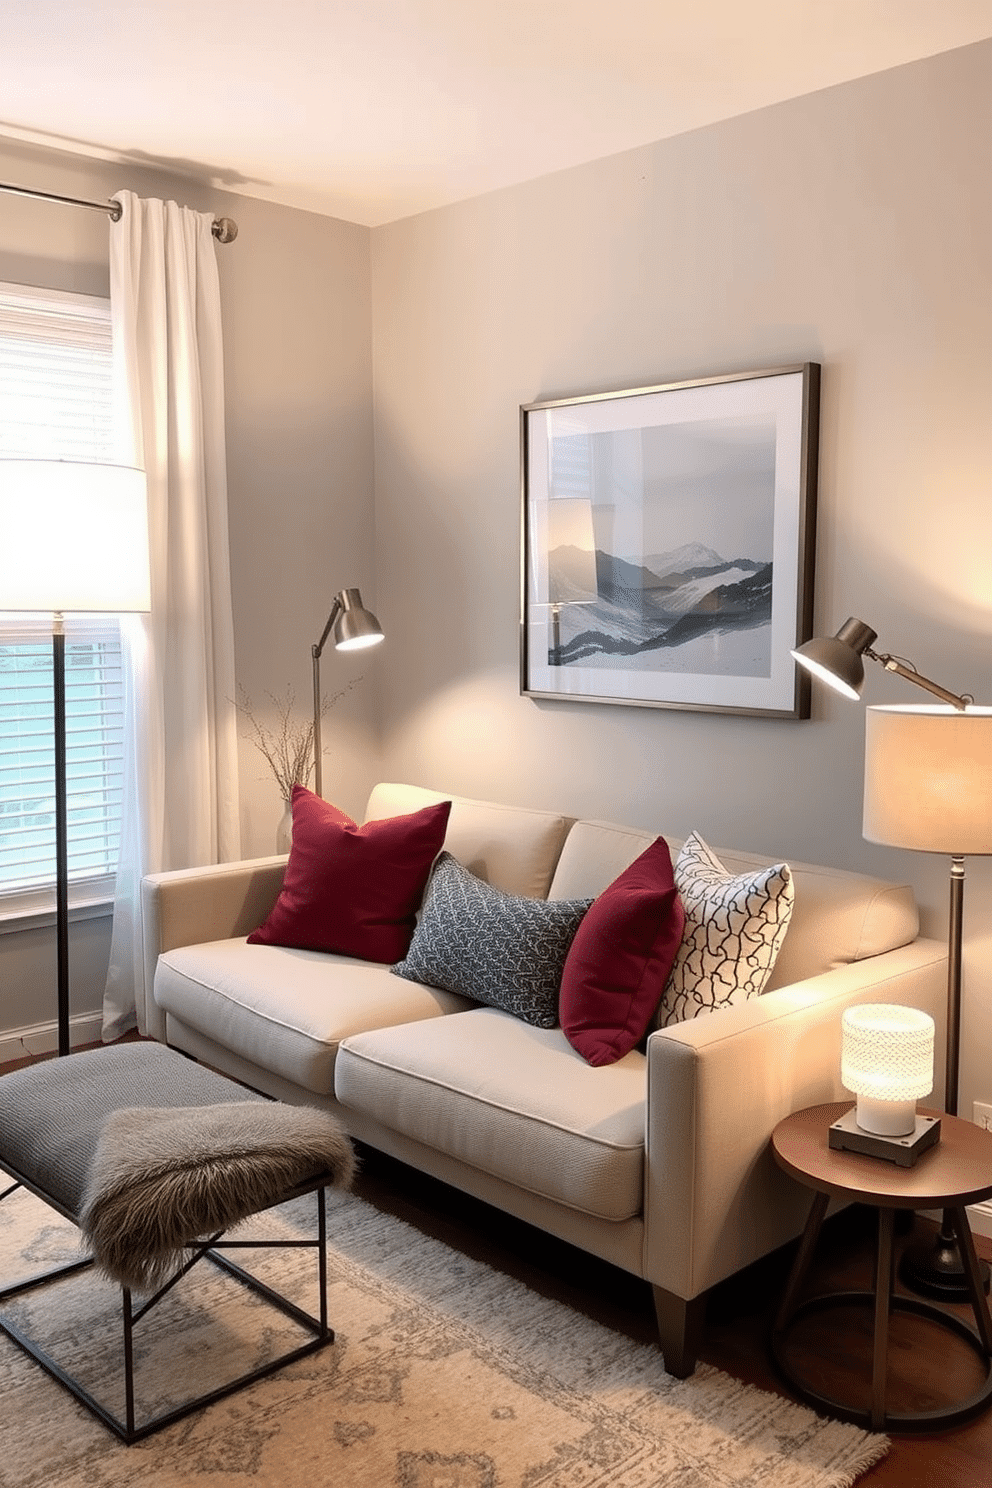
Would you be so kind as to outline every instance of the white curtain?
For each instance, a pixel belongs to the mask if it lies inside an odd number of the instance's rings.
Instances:
[[[111,303],[115,368],[121,411],[121,460],[144,467],[148,482],[152,612],[122,621],[126,681],[123,820],[110,961],[104,1005],[103,1036],[106,1041],[136,1025],[143,1032],[162,1035],[164,1027],[143,973],[139,886],[143,873],[230,861],[240,856],[234,661],[227,513],[222,340],[219,285],[211,218],[171,203],[119,193],[122,217],[110,227]]]

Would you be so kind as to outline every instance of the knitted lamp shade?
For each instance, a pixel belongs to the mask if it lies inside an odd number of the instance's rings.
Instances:
[[[934,1021],[928,1014],[913,1008],[884,1004],[867,1004],[847,1008],[842,1017],[841,1079],[843,1086],[857,1096],[857,1124],[864,1130],[886,1135],[905,1135],[915,1130],[916,1101],[933,1089]]]

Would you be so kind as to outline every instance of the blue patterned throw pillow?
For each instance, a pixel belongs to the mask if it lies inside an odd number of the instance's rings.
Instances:
[[[479,879],[447,852],[440,853],[425,894],[421,916],[406,958],[392,967],[394,974],[452,992],[507,1012],[537,1027],[552,1028],[559,1023],[558,1000],[563,966],[575,932],[592,901],[548,901],[510,895]]]

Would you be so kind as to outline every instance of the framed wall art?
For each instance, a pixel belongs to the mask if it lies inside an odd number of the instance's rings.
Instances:
[[[521,691],[530,697],[798,718],[809,717],[809,682],[789,653],[811,635],[820,366],[804,365],[534,403],[521,407],[521,461],[523,493]]]

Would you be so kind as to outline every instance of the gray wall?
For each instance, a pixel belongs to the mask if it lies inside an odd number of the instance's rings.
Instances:
[[[992,467],[992,196],[990,192],[992,44],[978,45],[377,230],[373,234],[376,501],[378,580],[394,620],[384,665],[384,770],[393,778],[685,833],[696,827],[711,841],[912,880],[930,933],[946,934],[947,861],[869,846],[860,836],[864,708],[819,693],[811,721],[793,722],[528,700],[518,695],[519,404],[539,399],[815,359],[824,366],[815,626],[830,633],[851,613],[872,623],[884,648],[912,657],[923,672],[989,703],[992,593],[988,514]],[[968,864],[962,1112],[974,1097],[992,1099],[987,1053],[992,1046],[992,877],[987,859]],[[923,693],[871,667],[864,702],[921,702]]]
[[[225,333],[229,499],[237,678],[264,720],[274,723],[269,693],[279,698],[292,686],[303,720],[310,714],[310,645],[320,634],[335,592],[344,585],[360,585],[369,604],[376,602],[373,542],[369,232],[365,228],[209,189],[191,180],[0,141],[0,180],[102,201],[124,187],[236,219],[241,233],[234,244],[217,249]],[[100,294],[108,292],[108,219],[98,213],[0,194],[0,279]],[[328,692],[366,673],[325,719],[324,786],[345,808],[359,813],[378,773],[375,663],[345,664],[330,652],[323,666]],[[0,1058],[11,1057],[11,1030],[31,1029],[54,1018],[54,938],[50,928],[11,930],[8,920],[0,932]],[[100,1006],[109,944],[109,919],[105,916],[74,924],[71,937],[72,1007],[83,1035],[98,1036],[99,1023],[84,1016]],[[243,844],[246,856],[273,852],[281,803],[266,764],[245,739],[240,753]]]

